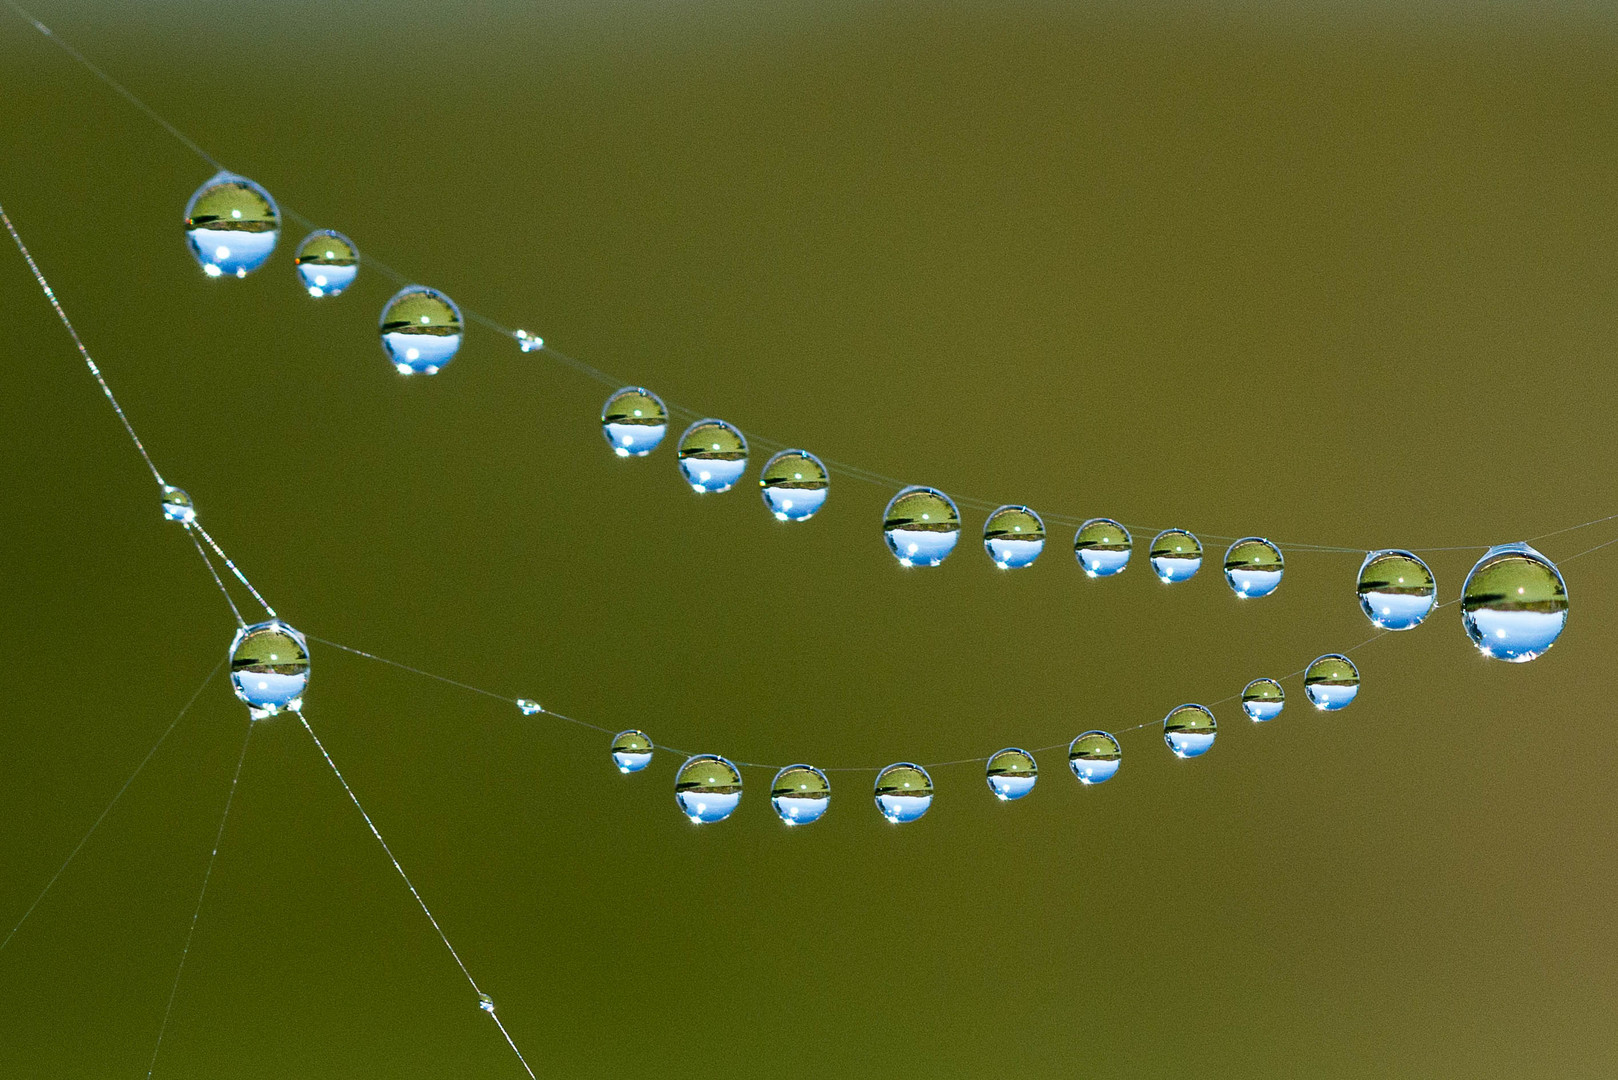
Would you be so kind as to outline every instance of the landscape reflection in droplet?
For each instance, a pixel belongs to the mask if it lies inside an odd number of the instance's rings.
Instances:
[[[746,440],[739,430],[722,420],[704,419],[692,424],[681,437],[678,449],[679,468],[692,489],[699,493],[721,493],[729,490],[746,470],[748,451]]]
[[[667,428],[667,410],[661,399],[650,391],[640,387],[627,387],[614,392],[602,407],[601,420],[604,436],[615,455],[621,457],[644,457],[657,447],[665,436]]]
[[[1284,569],[1284,559],[1279,548],[1267,539],[1256,537],[1249,537],[1237,541],[1227,550],[1224,566],[1226,581],[1239,598],[1255,598],[1270,595],[1280,586]]]
[[[1086,521],[1076,532],[1074,545],[1076,557],[1085,573],[1092,578],[1110,577],[1122,572],[1127,566],[1132,550],[1132,538],[1127,528],[1112,519],[1097,518]]]
[[[1462,621],[1469,638],[1487,657],[1517,663],[1531,661],[1553,646],[1565,627],[1569,603],[1564,579],[1551,561],[1524,542],[1493,546],[1467,575],[1462,591]]]
[[[1183,759],[1198,757],[1206,753],[1215,742],[1217,723],[1212,712],[1202,705],[1186,704],[1177,707],[1168,714],[1163,721],[1165,742],[1175,755]]]
[[[1255,722],[1266,722],[1275,718],[1283,711],[1285,700],[1285,691],[1278,681],[1268,678],[1258,678],[1250,682],[1244,689],[1241,700],[1244,712]]]
[[[1103,731],[1090,730],[1075,738],[1070,745],[1069,756],[1070,767],[1077,779],[1085,785],[1100,784],[1112,778],[1118,771],[1121,764],[1121,748],[1115,736]]]
[[[901,490],[888,504],[884,516],[884,537],[889,548],[903,566],[938,566],[953,550],[958,540],[960,528],[959,514],[954,502],[945,494],[935,489],[921,486],[910,486]]]
[[[196,190],[188,202],[185,213],[187,245],[206,274],[211,277],[230,276],[241,278],[261,266],[269,257],[277,243],[280,223],[278,207],[266,189],[244,177],[222,170]]]
[[[652,741],[642,730],[630,729],[621,732],[614,736],[611,746],[611,756],[614,764],[621,773],[635,773],[643,770],[651,763],[655,749]]]
[[[310,296],[318,298],[338,296],[357,278],[359,266],[358,251],[354,244],[341,234],[328,229],[314,231],[301,242],[294,258],[294,264],[301,283]]]
[[[827,777],[820,769],[804,764],[797,764],[781,769],[772,783],[771,796],[772,808],[784,823],[790,826],[812,823],[824,815],[829,806],[830,786]]]
[[[803,450],[789,449],[775,454],[766,463],[760,475],[761,498],[776,520],[798,522],[812,517],[825,503],[829,488],[829,475],[823,463],[813,454]]]
[[[1342,654],[1326,654],[1313,661],[1304,672],[1305,695],[1318,710],[1329,712],[1338,711],[1348,706],[1357,696],[1360,683],[1360,674],[1352,661]]]
[[[1197,538],[1187,530],[1171,529],[1160,533],[1152,541],[1149,558],[1151,566],[1162,582],[1169,583],[1183,582],[1194,576],[1201,567],[1203,549]]]
[[[166,484],[162,486],[161,503],[164,516],[166,520],[188,524],[195,520],[195,508],[191,497],[181,488]]]
[[[988,761],[986,772],[987,783],[994,795],[1001,801],[1011,801],[1023,798],[1034,790],[1038,776],[1037,764],[1031,754],[1018,748],[1007,748],[996,753]]]
[[[309,677],[310,662],[306,639],[297,630],[277,619],[238,629],[229,650],[231,684],[236,696],[249,706],[251,719],[258,720],[275,715],[286,709],[300,709]]]
[[[876,779],[874,795],[877,808],[887,820],[894,823],[905,823],[917,820],[929,810],[933,796],[933,787],[929,774],[921,766],[909,763],[897,763],[884,768]]]
[[[693,823],[706,824],[724,820],[735,810],[742,796],[742,778],[735,766],[722,756],[704,754],[691,757],[681,766],[676,779],[676,800],[681,810]]]
[[[397,292],[386,304],[379,321],[379,331],[383,349],[400,374],[435,374],[452,360],[460,347],[463,335],[463,323],[460,309],[449,297],[435,289],[418,285],[409,285]]]
[[[996,565],[1004,569],[1022,568],[1031,565],[1041,553],[1045,542],[1045,526],[1038,514],[1026,506],[1010,505],[1000,507],[989,516],[984,526],[984,547]]]
[[[1426,563],[1411,552],[1393,549],[1370,552],[1363,562],[1359,573],[1357,592],[1362,609],[1371,622],[1380,629],[1394,631],[1408,630],[1420,625],[1432,610],[1436,601],[1436,581]]]

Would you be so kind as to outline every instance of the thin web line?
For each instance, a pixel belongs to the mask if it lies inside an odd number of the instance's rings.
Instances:
[[[207,552],[192,527],[193,523],[187,523],[186,529],[200,557],[230,608],[239,626],[245,628],[247,625]]]
[[[193,521],[190,526],[202,537],[233,574],[248,590],[272,620],[278,617],[273,609],[237,566],[198,521]]]
[[[193,693],[104,809],[49,880],[0,945],[2,952],[87,843],[179,723],[183,719],[224,664],[226,659],[221,658]]]
[[[249,721],[227,797],[211,851],[194,911],[191,918],[178,967],[170,991],[147,1074],[147,1080],[152,1076],[169,1022],[200,914],[206,895],[247,752],[254,726],[253,722]]]

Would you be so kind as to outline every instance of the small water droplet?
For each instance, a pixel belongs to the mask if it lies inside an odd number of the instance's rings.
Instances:
[[[1434,608],[1437,592],[1435,578],[1425,562],[1411,552],[1394,549],[1369,552],[1362,564],[1358,578],[1357,591],[1362,609],[1371,622],[1380,629],[1393,631],[1408,630],[1420,625]]]
[[[771,806],[783,822],[790,826],[812,823],[824,815],[829,806],[830,786],[827,777],[820,769],[804,764],[797,764],[781,769],[772,783]]]
[[[1318,710],[1329,712],[1338,711],[1348,706],[1356,698],[1360,684],[1360,674],[1354,663],[1342,654],[1326,654],[1313,661],[1304,672],[1305,695]]]
[[[162,488],[161,504],[165,519],[187,524],[195,520],[195,508],[191,497],[181,488],[165,484]]]
[[[1076,557],[1085,573],[1092,578],[1110,577],[1122,572],[1127,566],[1132,550],[1132,537],[1125,527],[1113,519],[1097,518],[1084,522],[1076,532],[1074,546]]]
[[[478,992],[479,1006],[481,1010],[491,1014],[495,1012],[496,1006],[492,997],[486,993]]]
[[[884,537],[890,549],[903,566],[938,566],[953,550],[959,538],[960,520],[958,511],[953,501],[941,491],[925,486],[910,486],[903,489],[888,503],[884,516]]]
[[[1217,723],[1211,711],[1203,706],[1195,704],[1184,704],[1171,711],[1163,721],[1165,742],[1176,756],[1183,759],[1198,757],[1206,753],[1212,746],[1215,740]]]
[[[278,240],[280,220],[276,202],[263,187],[245,177],[222,171],[197,188],[186,206],[186,237],[192,253],[208,276],[232,275],[239,278],[262,265],[270,256]]]
[[[887,820],[894,823],[905,823],[917,820],[929,810],[933,797],[933,786],[930,776],[923,767],[910,763],[896,763],[883,769],[876,779],[874,795],[877,808]]]
[[[519,329],[514,332],[521,350],[526,353],[536,351],[544,347],[543,338],[529,333],[525,330]]]
[[[1244,711],[1254,722],[1264,722],[1274,719],[1283,711],[1285,700],[1285,691],[1278,681],[1268,678],[1258,678],[1250,682],[1244,689],[1242,696],[1242,706]]]
[[[1528,662],[1541,655],[1555,643],[1566,625],[1569,602],[1564,580],[1552,562],[1525,542],[1493,546],[1468,574],[1463,587],[1462,602],[1463,625],[1469,638],[1487,657],[1512,662]]]
[[[1115,776],[1121,765],[1121,748],[1115,737],[1105,731],[1094,730],[1083,733],[1073,740],[1069,749],[1069,765],[1077,780],[1088,786],[1102,783]]]
[[[620,457],[645,457],[661,443],[667,431],[667,410],[661,399],[653,393],[641,387],[627,387],[614,392],[603,406],[601,416],[603,433],[613,452]]]
[[[293,260],[300,280],[308,294],[314,297],[332,297],[341,294],[356,278],[359,267],[358,251],[354,244],[341,234],[328,229],[311,232],[300,244]]]
[[[461,344],[464,331],[461,311],[450,298],[437,290],[419,285],[409,285],[397,292],[387,303],[381,315],[379,330],[384,350],[400,372],[406,374],[434,374],[453,359]]]
[[[630,729],[618,733],[614,738],[611,745],[611,756],[615,765],[622,774],[634,773],[644,770],[651,762],[655,748],[651,739],[642,730]]]
[[[735,810],[742,796],[742,778],[735,766],[722,756],[704,754],[691,757],[681,766],[676,779],[676,800],[681,810],[692,822],[700,824],[713,823],[724,820]]]
[[[679,467],[688,482],[697,493],[718,493],[728,491],[746,471],[748,450],[745,438],[739,430],[722,420],[704,419],[692,424],[682,435],[678,448]]]
[[[1037,782],[1038,773],[1037,764],[1032,755],[1018,748],[1006,748],[996,753],[989,759],[986,770],[986,780],[995,797],[1002,801],[1012,801],[1020,799],[1031,793]]]
[[[1226,581],[1239,598],[1253,598],[1266,596],[1274,592],[1280,585],[1284,569],[1284,558],[1279,548],[1267,539],[1256,537],[1249,537],[1237,541],[1230,546],[1226,553],[1224,566]]]
[[[294,628],[277,619],[239,629],[233,638],[229,653],[232,685],[237,697],[249,706],[252,719],[257,720],[275,715],[285,709],[299,709],[308,682],[310,666],[306,638]]]
[[[538,702],[531,699],[518,699],[516,703],[519,709],[523,715],[535,715],[543,712],[543,708]]]
[[[1007,505],[997,509],[987,519],[984,529],[984,546],[990,557],[998,567],[1006,569],[1022,568],[1031,565],[1042,552],[1046,536],[1044,524],[1039,515],[1030,508],[1020,505]]]
[[[1187,580],[1194,576],[1201,567],[1203,550],[1199,540],[1187,530],[1171,529],[1159,533],[1152,542],[1149,553],[1150,564],[1160,580],[1166,583],[1175,583]]]
[[[777,520],[797,522],[809,519],[823,506],[829,490],[829,474],[820,460],[814,455],[804,450],[788,449],[775,454],[765,464],[760,477],[761,496],[766,506]]]

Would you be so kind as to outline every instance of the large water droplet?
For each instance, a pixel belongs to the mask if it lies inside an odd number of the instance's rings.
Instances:
[[[1160,580],[1166,583],[1174,583],[1187,580],[1195,575],[1201,567],[1203,550],[1199,540],[1187,530],[1171,529],[1159,533],[1152,542],[1149,554],[1150,564]]]
[[[164,517],[168,520],[188,524],[195,520],[195,508],[191,497],[181,488],[165,484],[162,488],[161,500]]]
[[[905,823],[919,819],[929,810],[933,796],[933,786],[929,775],[923,767],[909,763],[897,763],[882,769],[876,780],[874,794],[877,807],[887,820],[894,823]]]
[[[463,324],[460,310],[448,296],[434,289],[411,284],[397,292],[386,304],[380,319],[381,342],[386,353],[401,374],[434,374],[453,359],[462,342]]]
[[[627,387],[614,392],[603,405],[601,419],[604,436],[615,454],[620,457],[645,457],[661,443],[667,431],[667,410],[661,399],[651,391],[638,387]]]
[[[1565,583],[1557,568],[1546,557],[1525,543],[1514,543],[1492,547],[1470,572],[1464,583],[1462,601],[1463,625],[1470,639],[1488,657],[1513,662],[1527,662],[1541,655],[1553,645],[1565,627],[1569,603]]]
[[[1258,678],[1250,682],[1244,689],[1241,700],[1244,712],[1255,722],[1264,722],[1274,719],[1283,711],[1285,700],[1285,691],[1278,681],[1268,678]]]
[[[269,257],[277,243],[280,223],[278,207],[268,192],[258,184],[241,176],[222,170],[196,190],[186,206],[186,234],[188,245],[206,274],[211,277],[227,276],[242,277],[261,266]]]
[[[1348,706],[1357,695],[1360,682],[1359,670],[1346,656],[1339,654],[1328,654],[1317,658],[1307,668],[1304,675],[1305,693],[1312,704],[1321,711],[1338,711]]]
[[[716,493],[728,491],[745,472],[748,452],[746,440],[739,430],[722,420],[705,419],[692,424],[682,435],[678,448],[679,468],[694,490],[700,493]]]
[[[1121,748],[1116,738],[1107,732],[1092,730],[1082,734],[1071,742],[1069,752],[1070,768],[1081,783],[1088,785],[1103,783],[1117,774],[1121,764]]]
[[[775,518],[782,521],[803,521],[813,516],[825,503],[829,487],[829,474],[819,459],[806,450],[788,449],[777,453],[768,460],[761,473],[760,482],[762,500]]]
[[[890,549],[903,566],[938,566],[953,550],[958,540],[960,528],[960,518],[954,502],[945,494],[933,488],[913,485],[902,489],[887,505],[884,516],[884,537]]]
[[[310,233],[299,245],[294,262],[301,283],[311,296],[318,298],[339,295],[356,279],[359,267],[359,256],[356,246],[343,235],[332,230],[324,229]]]
[[[230,678],[237,697],[249,705],[251,719],[258,720],[275,715],[285,709],[301,709],[302,697],[308,682],[310,664],[306,640],[300,632],[277,619],[238,629],[230,647]]]
[[[1112,519],[1098,518],[1086,521],[1076,532],[1074,545],[1076,557],[1085,573],[1092,578],[1115,576],[1126,568],[1132,551],[1132,537],[1125,527]]]
[[[1175,708],[1164,719],[1164,737],[1167,745],[1177,757],[1184,759],[1198,757],[1206,753],[1215,742],[1217,723],[1211,711],[1205,707],[1197,704],[1185,704]]]
[[[1238,597],[1251,598],[1267,596],[1278,588],[1283,576],[1284,559],[1279,548],[1265,538],[1249,537],[1237,541],[1227,550],[1224,567],[1227,582]]]
[[[1043,522],[1038,514],[1026,506],[1008,505],[995,510],[986,521],[984,529],[984,546],[992,560],[1001,568],[1021,568],[1031,565],[1042,552],[1046,535]]]
[[[810,823],[819,819],[829,807],[830,785],[824,773],[813,766],[798,764],[781,769],[772,783],[771,805],[781,820],[789,826]]]
[[[742,778],[735,766],[722,756],[704,754],[691,757],[681,766],[676,779],[676,799],[680,808],[694,823],[703,824],[724,820],[734,811],[742,796]]]
[[[1032,755],[1018,748],[1007,748],[996,753],[988,761],[986,772],[987,783],[994,795],[1003,802],[1020,799],[1032,792],[1037,781],[1038,771],[1036,762]]]
[[[621,732],[614,736],[611,746],[611,756],[614,764],[622,774],[634,773],[644,770],[652,761],[654,750],[654,743],[642,730],[630,729]]]
[[[1376,627],[1386,630],[1406,630],[1418,626],[1433,609],[1436,599],[1436,584],[1433,574],[1423,560],[1408,551],[1390,549],[1370,552],[1361,565],[1357,588],[1361,608]]]

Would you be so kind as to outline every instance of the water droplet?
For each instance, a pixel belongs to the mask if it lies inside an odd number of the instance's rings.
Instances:
[[[1407,551],[1390,549],[1371,552],[1366,557],[1360,570],[1357,591],[1362,610],[1376,627],[1386,630],[1406,630],[1419,626],[1434,608],[1437,590],[1434,576],[1422,559]]]
[[[1244,689],[1242,696],[1242,706],[1244,711],[1254,722],[1264,722],[1274,719],[1283,711],[1285,700],[1285,691],[1278,681],[1268,678],[1259,678],[1250,682]]]
[[[269,257],[277,243],[280,223],[278,207],[268,192],[258,184],[242,176],[221,171],[196,190],[186,207],[186,234],[189,247],[206,274],[211,277],[228,275],[240,278],[262,265]]]
[[[495,1012],[496,1006],[492,997],[486,993],[478,992],[479,1007],[481,1010],[491,1014]]]
[[[531,699],[518,699],[516,703],[519,709],[523,715],[534,715],[544,712],[543,708],[538,702]]]
[[[887,820],[894,823],[905,823],[917,820],[929,810],[933,796],[933,786],[930,776],[923,767],[909,763],[897,763],[882,769],[876,780],[874,794],[877,807]]]
[[[187,524],[195,520],[195,508],[191,497],[181,488],[165,484],[162,488],[162,508],[165,519]]]
[[[1107,732],[1092,730],[1082,734],[1071,742],[1069,752],[1069,764],[1076,778],[1085,785],[1100,784],[1112,778],[1118,771],[1121,765],[1121,748],[1116,738]]]
[[[1304,674],[1305,693],[1312,704],[1321,711],[1338,711],[1349,705],[1357,695],[1361,679],[1357,667],[1346,656],[1339,654],[1328,654],[1319,657],[1310,664]]]
[[[1202,546],[1196,537],[1186,530],[1171,529],[1158,534],[1152,542],[1149,553],[1150,564],[1160,580],[1166,583],[1174,583],[1188,580],[1196,574],[1202,562]]]
[[[1036,512],[1026,506],[1008,505],[995,510],[986,521],[984,529],[984,546],[992,560],[1001,568],[1021,568],[1031,565],[1042,552],[1046,535],[1043,521]]]
[[[1011,801],[1020,799],[1032,792],[1037,781],[1037,764],[1031,754],[1018,748],[1006,748],[996,753],[989,759],[986,772],[987,783],[994,794],[1000,801]]]
[[[645,457],[661,443],[667,431],[667,412],[663,401],[653,393],[641,387],[626,387],[612,394],[602,408],[601,421],[604,435],[614,453],[620,457]]]
[[[954,502],[945,494],[935,489],[922,486],[908,486],[900,491],[887,505],[884,516],[884,536],[890,549],[903,566],[938,566],[953,550],[958,540],[960,528],[960,518]]]
[[[652,741],[644,732],[630,728],[615,735],[611,745],[611,754],[613,762],[620,772],[626,774],[642,771],[651,763],[655,747]]]
[[[1202,705],[1186,704],[1177,707],[1168,714],[1163,721],[1165,742],[1177,757],[1184,759],[1198,757],[1206,753],[1212,746],[1215,740],[1217,723],[1212,712]]]
[[[804,450],[789,449],[777,453],[768,460],[761,473],[760,484],[763,501],[775,518],[782,521],[803,521],[814,515],[826,501],[829,485],[829,474],[818,458]]]
[[[771,806],[783,822],[790,826],[811,823],[819,819],[829,807],[830,785],[824,773],[813,766],[799,764],[780,769],[772,783]]]
[[[1510,662],[1527,662],[1541,655],[1553,645],[1565,627],[1569,603],[1564,580],[1555,566],[1547,558],[1524,542],[1492,547],[1470,571],[1464,583],[1462,602],[1463,625],[1470,639],[1486,656]]]
[[[519,344],[520,349],[525,353],[536,351],[544,347],[543,338],[532,334],[522,329],[517,329],[514,335]]]
[[[285,709],[300,709],[309,677],[309,655],[304,635],[277,619],[238,629],[230,647],[230,678],[237,697],[249,705],[252,719],[257,720],[275,715]]]
[[[1076,532],[1074,544],[1076,557],[1085,573],[1092,578],[1110,577],[1122,572],[1127,566],[1132,550],[1132,538],[1126,527],[1111,519],[1097,518],[1086,521]]]
[[[681,766],[676,779],[676,799],[680,808],[694,823],[703,824],[722,821],[735,810],[742,796],[742,778],[735,766],[722,756],[704,754],[691,757]]]
[[[354,244],[340,233],[328,229],[311,232],[300,244],[294,258],[294,263],[301,283],[311,296],[319,298],[339,295],[355,280],[359,267],[358,251]]]
[[[700,493],[718,493],[728,491],[745,472],[748,452],[746,440],[739,430],[722,420],[706,419],[692,424],[681,437],[678,453],[680,469],[694,490]]]
[[[1226,581],[1239,598],[1253,598],[1266,596],[1274,592],[1280,585],[1284,569],[1284,558],[1279,548],[1267,539],[1250,537],[1235,541],[1227,551],[1224,565]]]
[[[417,285],[410,285],[398,291],[387,303],[380,318],[380,332],[383,348],[401,374],[434,374],[453,359],[462,342],[463,324],[460,309],[448,296],[434,289]]]

